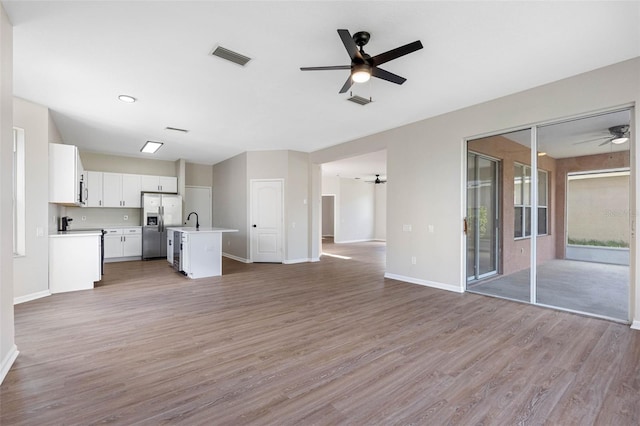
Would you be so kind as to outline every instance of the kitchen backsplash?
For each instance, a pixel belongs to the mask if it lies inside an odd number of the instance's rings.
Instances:
[[[73,220],[70,225],[70,229],[94,228],[116,226],[141,226],[140,214],[142,209],[136,208],[91,208],[69,207],[64,207],[61,215],[71,217]]]

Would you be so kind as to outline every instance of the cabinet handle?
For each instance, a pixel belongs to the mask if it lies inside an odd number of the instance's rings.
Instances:
[[[100,199],[99,201],[99,206],[103,205],[102,204],[102,202]]]

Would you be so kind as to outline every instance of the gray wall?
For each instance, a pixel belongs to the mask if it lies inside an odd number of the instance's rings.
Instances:
[[[286,235],[285,260],[289,262],[306,261],[312,257],[309,253],[309,167],[308,154],[294,151],[287,151],[288,161],[287,176],[285,182],[285,201],[286,211],[285,215]]]
[[[374,238],[377,240],[386,241],[386,225],[387,219],[386,215],[387,203],[387,184],[379,184],[374,186],[375,190],[375,215]]]
[[[13,110],[14,118],[14,126],[24,129],[25,143],[25,171],[26,175],[25,198],[25,256],[14,257],[14,299],[20,300],[30,295],[48,295],[48,236],[49,232],[48,207],[48,186],[48,146],[49,134],[57,134],[57,130],[49,131],[49,125],[54,123],[49,118],[49,111],[46,107],[15,97]]]
[[[14,335],[13,284],[12,227],[12,176],[13,138],[12,134],[13,122],[13,99],[12,76],[13,61],[12,48],[12,27],[2,5],[0,5],[0,383],[3,379],[17,356]]]
[[[81,151],[80,155],[83,166],[85,170],[119,173],[126,173],[147,175],[170,176],[178,176],[176,168],[176,162],[163,160],[137,158],[95,153],[91,152]]]
[[[186,163],[185,178],[185,184],[188,186],[200,186],[213,187],[213,166],[209,165],[196,164],[192,163]]]
[[[222,233],[223,252],[241,259],[249,259],[248,250],[247,232],[248,214],[247,153],[243,153],[213,166],[213,180],[214,184],[213,197],[213,226],[226,228],[239,229],[237,233]]]
[[[322,236],[327,236],[334,237],[334,225],[335,215],[334,211],[335,207],[335,195],[322,195]]]

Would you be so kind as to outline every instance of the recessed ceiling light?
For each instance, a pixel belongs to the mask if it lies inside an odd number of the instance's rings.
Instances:
[[[160,142],[148,141],[147,141],[140,151],[144,153],[153,153],[157,152],[159,148],[164,144]]]
[[[120,100],[123,102],[128,103],[133,103],[137,101],[137,99],[129,95],[119,95],[118,98]]]

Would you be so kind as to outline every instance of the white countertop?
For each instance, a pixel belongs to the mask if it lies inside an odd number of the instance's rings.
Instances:
[[[239,231],[236,229],[219,228],[213,227],[200,227],[198,231],[195,227],[168,227],[167,230],[176,231],[187,233],[212,233],[235,232]]]
[[[96,236],[102,236],[102,230],[69,230],[67,231],[58,231],[55,233],[49,234],[49,237],[73,237]]]

